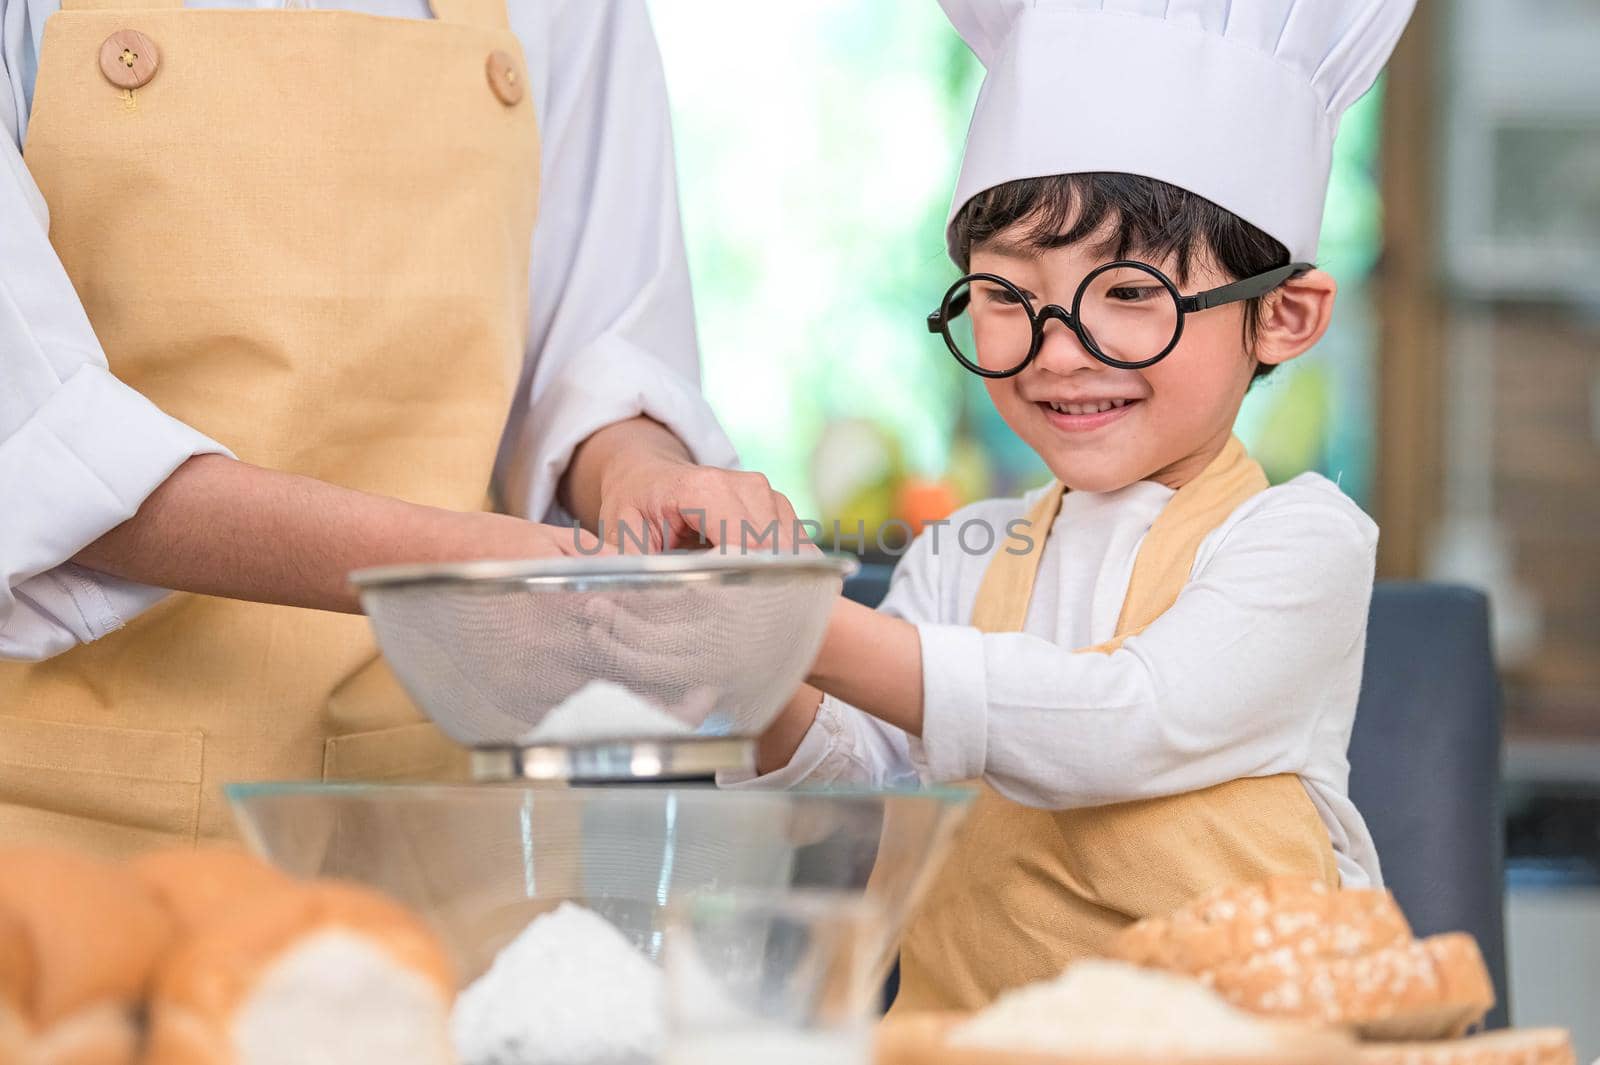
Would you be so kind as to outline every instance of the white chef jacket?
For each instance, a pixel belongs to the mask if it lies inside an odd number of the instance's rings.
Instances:
[[[1202,542],[1185,589],[1171,608],[1112,654],[1073,652],[1112,639],[1141,542],[1174,490],[1145,480],[1111,493],[1068,492],[1045,546],[1023,633],[986,634],[968,625],[982,576],[995,552],[1022,545],[1006,536],[1009,523],[1024,518],[1039,495],[981,502],[957,512],[946,526],[924,531],[897,567],[881,611],[918,625],[924,690],[924,731],[920,740],[829,696],[789,764],[744,786],[851,783],[888,786],[984,779],[1007,798],[1037,807],[1063,809],[1174,795],[1245,777],[1297,773],[1329,831],[1343,884],[1353,887],[1380,883],[1378,857],[1364,821],[1348,797],[1348,748],[1360,684],[1377,538],[1376,525],[1328,479],[1309,473],[1252,497]]]
[[[736,455],[699,391],[698,353],[678,207],[668,111],[661,66],[643,0],[510,0],[510,22],[522,45],[542,139],[541,205],[531,249],[530,330],[520,387],[503,436],[494,488],[510,512],[535,519],[551,518],[555,488],[576,446],[598,428],[643,413],[669,426],[701,464],[731,466]],[[105,355],[49,241],[46,206],[22,159],[43,26],[59,0],[0,0],[0,335],[0,658],[43,658],[110,632],[166,593],[92,572],[67,560],[129,516],[189,456],[227,448],[166,415],[108,372]],[[429,17],[426,0],[320,0],[312,5],[403,17]],[[193,7],[279,7],[278,0],[188,0]]]

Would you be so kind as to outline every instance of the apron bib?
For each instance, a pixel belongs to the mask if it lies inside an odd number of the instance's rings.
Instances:
[[[523,361],[530,243],[538,200],[539,136],[520,46],[508,27],[505,0],[433,0],[434,19],[409,20],[327,10],[183,10],[180,0],[67,0],[45,26],[25,160],[50,206],[50,236],[116,374],[167,412],[231,447],[241,460],[419,503],[466,511],[482,507]],[[43,663],[0,666],[0,841],[48,840],[120,855],[143,847],[233,834],[220,786],[229,780],[436,777],[459,773],[464,755],[419,715],[380,661],[365,618],[175,593],[116,633]]]
[[[1036,809],[1012,802],[984,783],[949,861],[943,866],[903,939],[897,1011],[980,1009],[1006,989],[1057,976],[1070,961],[1101,953],[1108,937],[1140,918],[1168,912],[1214,886],[1287,874],[1313,877],[1337,887],[1338,873],[1328,833],[1296,774],[1236,780],[1197,792],[1107,806],[1059,811]],[[1187,582],[1200,545],[1240,504],[1267,487],[1266,477],[1235,437],[1201,475],[1178,491],[1160,513],[1139,549],[1113,640],[1084,651],[1110,653],[1169,609]],[[1022,632],[1043,547],[1026,555],[997,554],[984,574],[971,623],[984,632]],[[1032,529],[1051,529],[1064,490],[1058,482],[1028,515]]]

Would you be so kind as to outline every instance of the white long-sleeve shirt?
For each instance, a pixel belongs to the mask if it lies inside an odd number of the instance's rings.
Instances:
[[[669,426],[702,464],[732,465],[735,453],[700,393],[697,345],[678,208],[668,110],[660,63],[643,0],[511,0],[511,25],[522,44],[542,138],[541,207],[532,242],[529,337],[518,396],[504,432],[494,485],[509,512],[536,519],[550,516],[557,482],[577,445],[598,428],[643,413]],[[165,593],[72,565],[71,556],[131,515],[158,485],[192,454],[227,451],[227,439],[212,440],[166,415],[110,373],[103,350],[50,243],[46,205],[22,158],[43,26],[59,0],[0,0],[0,329],[0,658],[43,658],[110,632]],[[320,0],[312,5],[402,17],[428,17],[427,0]],[[279,6],[279,0],[188,0],[191,7]]]
[[[1297,773],[1329,831],[1344,885],[1378,884],[1378,858],[1364,821],[1348,797],[1348,748],[1360,683],[1378,530],[1368,517],[1327,479],[1310,473],[1251,498],[1203,541],[1182,594],[1162,616],[1112,654],[1073,652],[1112,638],[1138,549],[1173,490],[1143,481],[1111,493],[1068,492],[1044,550],[1023,633],[985,634],[968,625],[982,576],[994,553],[1021,545],[1005,531],[1038,497],[991,500],[960,510],[946,526],[925,531],[899,563],[882,610],[918,625],[924,689],[924,733],[919,740],[829,696],[790,763],[746,786],[851,783],[890,786],[983,778],[1008,798],[1037,807],[1063,809],[1167,796],[1250,776]]]

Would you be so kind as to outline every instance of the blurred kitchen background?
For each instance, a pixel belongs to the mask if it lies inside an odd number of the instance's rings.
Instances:
[[[1462,581],[1490,592],[1505,711],[1511,992],[1516,1022],[1576,1024],[1582,1061],[1600,1048],[1600,708],[1600,69],[1586,44],[1600,38],[1600,3],[1583,0],[1424,0],[1383,81],[1343,121],[1318,260],[1342,285],[1335,326],[1320,347],[1252,391],[1239,429],[1274,480],[1313,468],[1333,478],[1381,523],[1380,577]],[[944,255],[942,226],[980,70],[931,0],[813,0],[803,5],[724,0],[651,0],[674,108],[682,201],[703,345],[706,389],[748,466],[764,471],[806,516],[872,531],[890,521],[917,525],[967,501],[1041,484],[1048,474],[992,413],[983,390],[921,325],[956,272]]]

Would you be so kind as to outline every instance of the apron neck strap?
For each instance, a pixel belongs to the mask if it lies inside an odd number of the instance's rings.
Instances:
[[[506,0],[429,0],[429,6],[435,18],[441,21],[487,29],[501,30],[510,29]],[[65,11],[144,10],[178,9],[184,7],[184,0],[60,0],[60,8]]]
[[[1136,557],[1127,594],[1120,613],[1114,639],[1094,649],[1108,651],[1116,650],[1123,640],[1142,631],[1173,605],[1188,581],[1202,541],[1247,500],[1270,486],[1262,467],[1252,459],[1236,436],[1231,435],[1224,448],[1198,476],[1176,492],[1155,520]]]
[[[971,626],[987,633],[1019,632],[1023,630],[1034,584],[1044,551],[1045,543],[1060,507],[1065,490],[1061,482],[1055,481],[1029,511],[1025,519],[1032,546],[1024,553],[1013,553],[1005,547],[993,557],[984,573],[971,615]]]
[[[1237,437],[1230,437],[1223,449],[1195,479],[1181,487],[1165,505],[1140,545],[1113,640],[1084,650],[1111,652],[1151,623],[1174,603],[1186,583],[1202,541],[1245,501],[1270,485],[1261,467],[1250,457]],[[1017,632],[1023,629],[1044,546],[1060,507],[1065,488],[1058,481],[1039,499],[1026,518],[1036,545],[1023,555],[1003,550],[994,556],[984,574],[972,614],[972,625],[986,632]]]

